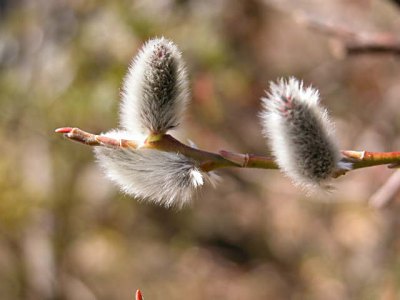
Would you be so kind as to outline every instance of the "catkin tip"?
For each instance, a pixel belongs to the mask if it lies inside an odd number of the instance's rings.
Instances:
[[[182,117],[189,99],[188,82],[186,69],[180,52],[177,46],[172,42],[167,39],[162,37],[149,40],[144,45],[132,62],[129,68],[122,87],[122,98],[120,114],[120,118],[121,126],[128,131],[135,132],[139,132],[146,135],[153,134],[162,134],[175,127],[181,123]]]

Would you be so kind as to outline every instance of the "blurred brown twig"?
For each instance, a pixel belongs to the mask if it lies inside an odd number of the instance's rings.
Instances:
[[[350,54],[358,54],[367,53],[374,54],[385,53],[400,54],[400,36],[390,32],[380,32],[376,33],[370,32],[360,32],[343,25],[307,13],[302,11],[294,10],[290,7],[286,7],[281,3],[274,1],[265,1],[270,5],[282,12],[289,15],[301,25],[331,37],[335,39],[338,43],[333,44],[333,50],[336,55]],[[395,0],[396,4],[399,2]]]
[[[370,205],[377,208],[381,208],[388,205],[389,204],[391,200],[393,200],[400,190],[400,171],[398,170],[390,176],[388,180],[370,197],[369,202]]]
[[[307,16],[304,14],[298,14],[295,18],[302,24],[312,29],[340,40],[341,45],[347,54],[374,53],[392,53],[398,55],[400,54],[400,37],[388,32],[373,33],[367,32],[356,32],[344,26],[327,21],[323,21]]]

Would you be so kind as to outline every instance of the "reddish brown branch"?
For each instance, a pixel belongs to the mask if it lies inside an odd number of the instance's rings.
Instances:
[[[249,154],[235,153],[223,150],[218,153],[214,153],[191,147],[180,142],[171,136],[167,135],[150,136],[141,148],[156,149],[161,151],[178,152],[199,162],[200,166],[203,171],[209,171],[220,168],[230,167],[273,169],[278,169],[277,165],[272,157]],[[342,150],[342,162],[351,163],[352,169],[337,169],[332,176],[336,178],[346,173],[351,170],[380,165],[387,165],[392,168],[400,166],[400,152],[374,152],[364,151]],[[92,146],[100,146],[116,148],[126,148],[135,149],[139,147],[135,141],[120,139],[116,139],[101,135],[95,135],[81,130],[77,128],[66,127],[55,130],[58,133],[63,133],[68,139]]]
[[[106,136],[101,135],[97,135],[86,132],[78,128],[66,127],[62,127],[64,128],[59,128],[54,131],[57,133],[63,133],[65,137],[71,140],[91,146],[105,146],[115,148],[137,148],[137,144],[134,141],[122,139],[116,139],[110,138]]]
[[[359,151],[345,150],[341,152],[346,161],[352,162],[353,169],[356,169],[373,166],[387,164],[392,168],[400,166],[400,152],[379,152]]]

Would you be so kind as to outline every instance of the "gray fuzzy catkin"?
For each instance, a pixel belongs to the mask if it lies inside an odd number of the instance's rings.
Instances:
[[[122,128],[130,132],[140,133],[146,136],[150,134],[162,134],[175,127],[181,123],[182,116],[186,108],[189,96],[188,87],[188,81],[185,67],[179,50],[175,44],[164,38],[156,38],[148,41],[142,48],[139,53],[133,60],[129,68],[122,87],[122,100],[120,112],[120,121]]]
[[[340,152],[334,136],[334,128],[328,117],[327,111],[319,105],[319,92],[311,87],[304,88],[302,82],[292,77],[287,80],[282,79],[275,83],[270,83],[270,90],[266,98],[262,98],[263,110],[261,115],[264,134],[269,140],[272,151],[280,168],[296,184],[307,187],[316,187],[331,177],[334,171],[339,168],[349,168],[348,164],[344,166],[340,161]]]

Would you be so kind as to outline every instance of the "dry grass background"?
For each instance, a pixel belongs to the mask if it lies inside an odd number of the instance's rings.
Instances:
[[[374,151],[400,150],[400,56],[393,54],[373,54],[345,55],[340,41],[332,36],[307,27],[294,16],[301,15],[339,25],[355,32],[390,32],[400,38],[400,7],[393,2],[381,0],[301,1],[223,0],[213,1],[177,0],[139,1],[61,0],[2,0],[0,4],[0,200],[0,299],[133,299],[134,291],[139,287],[148,299],[398,299],[400,295],[400,279],[399,194],[383,209],[370,208],[367,201],[386,181],[394,171],[379,167],[352,172],[336,181],[336,191],[326,199],[307,198],[277,171],[253,170],[226,170],[219,172],[223,179],[217,189],[206,188],[191,206],[181,211],[168,210],[124,196],[102,176],[88,147],[68,142],[53,133],[54,128],[69,125],[95,132],[105,131],[117,125],[119,88],[129,61],[144,41],[151,37],[163,35],[175,41],[181,48],[190,73],[193,99],[184,126],[185,135],[202,148],[214,151],[221,149],[264,154],[268,152],[257,115],[267,82],[282,76],[296,75],[321,90],[324,105],[329,108],[343,149],[364,149]]]

